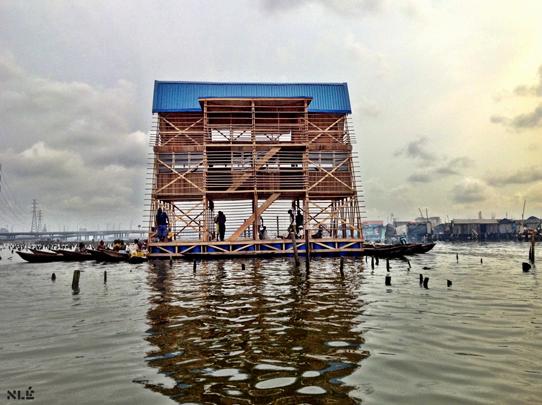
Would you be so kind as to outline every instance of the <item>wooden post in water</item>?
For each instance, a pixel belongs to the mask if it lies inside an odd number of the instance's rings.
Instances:
[[[458,264],[458,253],[456,253],[456,261]]]
[[[193,272],[196,272],[197,266],[197,262],[195,259],[193,262]]]
[[[420,273],[419,276],[419,281],[420,287],[423,283],[423,279],[424,281],[423,274]]]
[[[425,277],[423,281],[423,286],[425,289],[429,289],[428,288],[429,277]]]
[[[305,244],[306,252],[305,259],[306,269],[307,275],[310,271],[311,250],[310,248],[309,231],[310,230],[305,230]]]
[[[389,273],[390,268],[389,259],[390,258],[386,258],[386,268]]]
[[[387,286],[391,286],[391,275],[386,275],[385,280],[385,285]]]
[[[245,263],[242,263],[241,265],[241,269],[244,270],[245,270]]]
[[[107,271],[104,271],[104,284],[107,283]]]
[[[52,273],[51,278],[52,281],[54,282],[56,279],[56,274],[54,273]]]
[[[374,270],[375,266],[374,260],[374,256],[371,256],[371,269]]]
[[[344,276],[344,257],[340,257],[340,272],[341,276]]]
[[[79,290],[79,284],[80,274],[80,270],[75,270],[73,274],[72,283],[72,290]]]
[[[305,241],[306,257],[306,261],[309,262],[311,258],[310,255],[311,255],[310,242],[310,232],[307,228],[307,230],[305,230]]]
[[[532,263],[535,263],[535,232],[533,231],[531,235],[531,257],[530,259]]]
[[[292,236],[292,240],[294,257],[294,262],[296,267],[299,267],[300,263],[298,255],[297,242],[296,243],[295,233],[293,232],[291,232]]]

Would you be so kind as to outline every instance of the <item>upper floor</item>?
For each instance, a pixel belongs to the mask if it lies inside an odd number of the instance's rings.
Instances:
[[[193,150],[206,145],[280,144],[289,145],[303,145],[313,149],[337,148],[341,150],[350,144],[351,127],[347,115],[351,113],[347,84],[316,83],[310,84],[242,83],[161,82],[156,82],[153,104],[155,138],[153,144],[163,150]]]

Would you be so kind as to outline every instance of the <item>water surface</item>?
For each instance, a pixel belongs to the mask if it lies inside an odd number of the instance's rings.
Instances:
[[[0,319],[4,327],[0,339],[0,379],[3,399],[6,390],[33,388],[35,403],[86,404],[99,402],[130,403],[338,403],[460,403],[464,404],[517,403],[538,403],[542,385],[542,317],[541,290],[536,269],[523,274],[520,264],[527,256],[528,245],[516,243],[491,244],[439,244],[431,253],[411,258],[411,270],[403,261],[391,261],[392,287],[384,286],[385,262],[374,269],[362,259],[345,258],[344,274],[339,273],[339,258],[314,259],[308,276],[303,266],[296,271],[290,259],[202,261],[194,274],[191,262],[159,262],[132,266],[127,264],[68,263],[24,264],[5,250],[0,253]],[[79,294],[71,292],[71,277],[74,269],[82,270]],[[419,288],[419,274],[430,277],[429,289]],[[448,278],[454,283],[450,289],[445,285]],[[103,271],[108,271],[107,285],[103,279]],[[50,280],[51,272],[56,272],[56,282]]]

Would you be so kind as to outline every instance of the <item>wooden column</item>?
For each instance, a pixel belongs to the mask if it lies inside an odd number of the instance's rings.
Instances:
[[[209,241],[211,233],[213,232],[209,232],[210,226],[214,226],[211,216],[211,212],[208,208],[209,203],[206,192],[207,192],[207,170],[208,166],[207,153],[207,131],[208,127],[207,122],[207,103],[206,99],[203,103],[203,160],[203,164],[202,185],[204,190],[204,194],[202,199],[204,214],[203,234],[202,241]]]
[[[252,164],[253,186],[253,192],[252,213],[254,220],[252,225],[253,233],[253,239],[258,241],[259,237],[258,226],[259,222],[258,203],[257,177],[257,159],[256,136],[255,109],[255,104],[253,99],[251,105],[251,114],[252,118],[251,127],[252,151]]]
[[[310,238],[311,234],[310,227],[309,202],[309,198],[307,194],[305,194],[304,203],[304,223],[305,243],[307,259],[308,260],[310,260],[311,249],[310,246]]]

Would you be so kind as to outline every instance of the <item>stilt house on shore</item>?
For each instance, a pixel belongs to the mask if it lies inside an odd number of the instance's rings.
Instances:
[[[301,225],[296,229],[296,247],[301,254],[360,254],[363,240],[360,205],[356,180],[356,157],[353,147],[354,136],[350,118],[351,108],[347,83],[225,83],[155,81],[153,104],[154,128],[151,138],[154,153],[149,211],[149,250],[151,257],[169,257],[289,255],[293,252],[290,209]],[[159,207],[165,210],[169,217],[171,230],[167,239],[159,240],[156,236],[155,215]],[[219,210],[227,217],[224,241],[218,240],[215,219]]]

